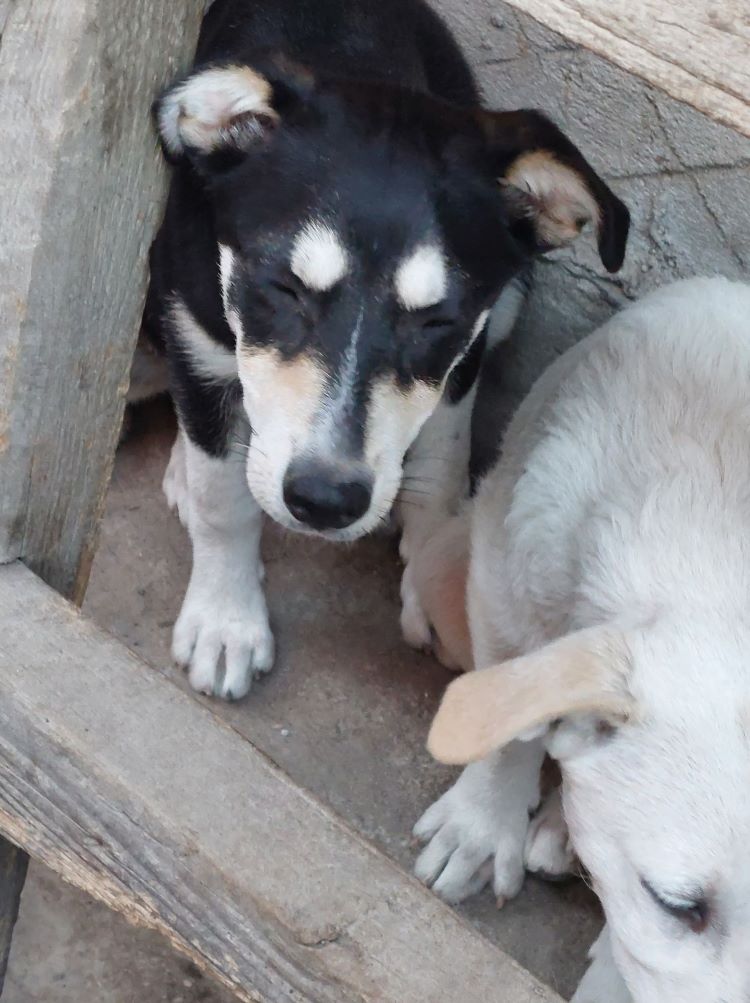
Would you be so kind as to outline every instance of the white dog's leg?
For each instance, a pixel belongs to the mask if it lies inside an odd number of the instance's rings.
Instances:
[[[419,649],[432,649],[438,660],[451,670],[468,670],[472,668],[471,645],[466,604],[466,586],[469,558],[469,512],[467,507],[462,513],[444,522],[436,532],[417,551],[407,565],[402,576],[401,589],[402,608],[401,619],[402,634],[407,643]]]
[[[162,483],[162,488],[166,498],[169,508],[177,514],[183,524],[187,526],[187,497],[188,499],[185,434],[179,427]]]
[[[243,463],[233,456],[228,459],[212,458],[181,433],[173,453],[165,480],[165,491],[172,495],[189,532],[193,549],[193,566],[187,593],[174,630],[172,651],[175,659],[188,667],[191,685],[200,692],[238,700],[248,692],[254,674],[268,671],[273,664],[274,645],[262,588],[259,550],[262,521],[261,511],[248,489]],[[184,483],[180,481],[182,464],[184,468]]]
[[[632,1003],[632,998],[613,958],[608,930],[606,926],[590,950],[589,955],[592,961],[570,1003]]]
[[[564,816],[561,792],[561,788],[557,787],[548,796],[531,822],[526,840],[525,853],[526,870],[548,880],[561,880],[575,873],[576,858],[570,843],[568,829]]]
[[[416,862],[416,875],[448,902],[458,902],[479,890],[491,877],[499,906],[519,893],[524,880],[524,848],[529,822],[529,811],[537,806],[539,795],[539,775],[544,756],[543,742],[537,740],[528,742],[515,742],[484,760],[468,765],[452,788],[430,807],[415,826],[414,835],[422,841],[430,841]]]
[[[403,484],[397,513],[402,526],[400,549],[401,559],[407,563],[447,519],[456,514],[460,505],[469,493],[469,463],[471,436],[471,418],[476,395],[476,385],[458,403],[442,400],[428,420],[410,451],[404,467]]]

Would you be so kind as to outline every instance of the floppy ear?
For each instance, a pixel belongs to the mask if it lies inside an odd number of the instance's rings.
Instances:
[[[621,723],[633,714],[634,704],[627,687],[630,663],[624,636],[614,628],[600,627],[571,634],[533,653],[484,670],[472,672],[454,681],[448,688],[429,734],[428,749],[435,758],[448,764],[459,765],[482,759],[493,751],[558,719],[576,715],[593,714],[612,724]]]
[[[278,57],[264,59],[257,67],[230,64],[205,67],[194,72],[184,80],[172,86],[154,105],[154,115],[165,152],[170,159],[177,160],[184,156],[200,164],[211,158],[217,164],[236,162],[243,154],[269,137],[285,115],[313,89],[313,78],[306,70]]]
[[[600,258],[610,272],[617,271],[623,263],[630,221],[629,211],[595,172],[574,144],[546,116],[534,111],[517,111],[504,113],[487,113],[485,124],[498,179],[503,187],[511,218],[515,220],[520,233],[537,253],[566,245],[575,240],[585,225],[590,222],[596,231]]]

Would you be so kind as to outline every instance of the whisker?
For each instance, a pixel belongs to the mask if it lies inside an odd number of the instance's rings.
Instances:
[[[409,495],[417,495],[429,497],[433,497],[433,493],[432,491],[416,489],[417,488],[407,488],[399,492],[399,497],[404,494]]]

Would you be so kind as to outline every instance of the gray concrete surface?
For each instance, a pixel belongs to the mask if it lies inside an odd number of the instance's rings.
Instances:
[[[750,275],[750,143],[495,0],[435,0],[472,58],[490,106],[546,109],[567,129],[631,207],[635,226],[625,266],[619,276],[603,276],[590,238],[538,266],[535,290],[515,342],[499,356],[491,375],[503,394],[494,396],[486,416],[497,424],[545,364],[628,300],[664,281],[698,273]],[[246,733],[279,764],[406,868],[414,858],[407,834],[415,817],[452,775],[429,761],[422,748],[427,723],[448,676],[428,659],[403,649],[397,630],[398,569],[390,540],[371,540],[350,548],[330,548],[269,531],[265,544],[271,609],[280,643],[278,668],[244,704],[216,709],[234,727]],[[24,896],[3,1003],[224,1003],[226,996],[183,966],[152,934],[130,930],[120,921],[34,866]],[[170,436],[168,416],[158,408],[149,408],[145,432],[136,431],[119,455],[87,611],[183,686],[168,661],[168,633],[187,579],[189,551],[185,534],[163,505],[158,488]],[[593,899],[581,884],[558,887],[529,882],[519,899],[498,914],[488,893],[462,909],[469,921],[564,995],[573,988],[599,920]]]

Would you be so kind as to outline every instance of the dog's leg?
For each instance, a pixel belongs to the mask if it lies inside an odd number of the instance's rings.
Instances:
[[[418,859],[415,870],[417,876],[448,902],[458,902],[478,891],[491,879],[499,906],[519,893],[524,880],[524,847],[529,824],[529,814],[538,804],[540,771],[544,756],[543,741],[515,742],[484,760],[468,766],[453,786],[427,810],[415,827],[414,836],[428,844]]]
[[[575,873],[576,858],[570,842],[568,828],[564,817],[561,788],[557,787],[547,796],[540,809],[531,822],[527,836],[525,850],[525,864],[528,871],[546,880],[555,881],[563,880]]]
[[[476,385],[457,403],[443,397],[414,444],[405,463],[398,515],[402,528],[400,551],[402,560],[407,563],[448,518],[455,515],[460,505],[469,496],[469,464],[471,433],[471,417],[476,396]]]
[[[466,605],[466,588],[469,558],[469,511],[467,510],[445,522],[414,555],[405,568],[401,584],[402,611],[401,616],[401,627],[405,642],[418,649],[432,649],[440,662],[450,669],[468,671],[472,666],[471,646]]]
[[[275,648],[262,587],[259,551],[262,518],[261,511],[248,489],[243,463],[234,456],[219,458],[208,455],[181,432],[174,449],[165,483],[187,527],[193,547],[193,567],[187,593],[174,630],[172,652],[178,662],[188,667],[191,685],[200,692],[237,700],[248,692],[254,675],[270,670]]]
[[[606,926],[589,952],[591,963],[570,1003],[632,1003],[632,997],[615,963],[612,953],[608,930]]]
[[[177,514],[183,525],[187,526],[187,501],[188,497],[186,453],[186,435],[179,427],[162,483],[162,489],[166,498],[169,508]]]

